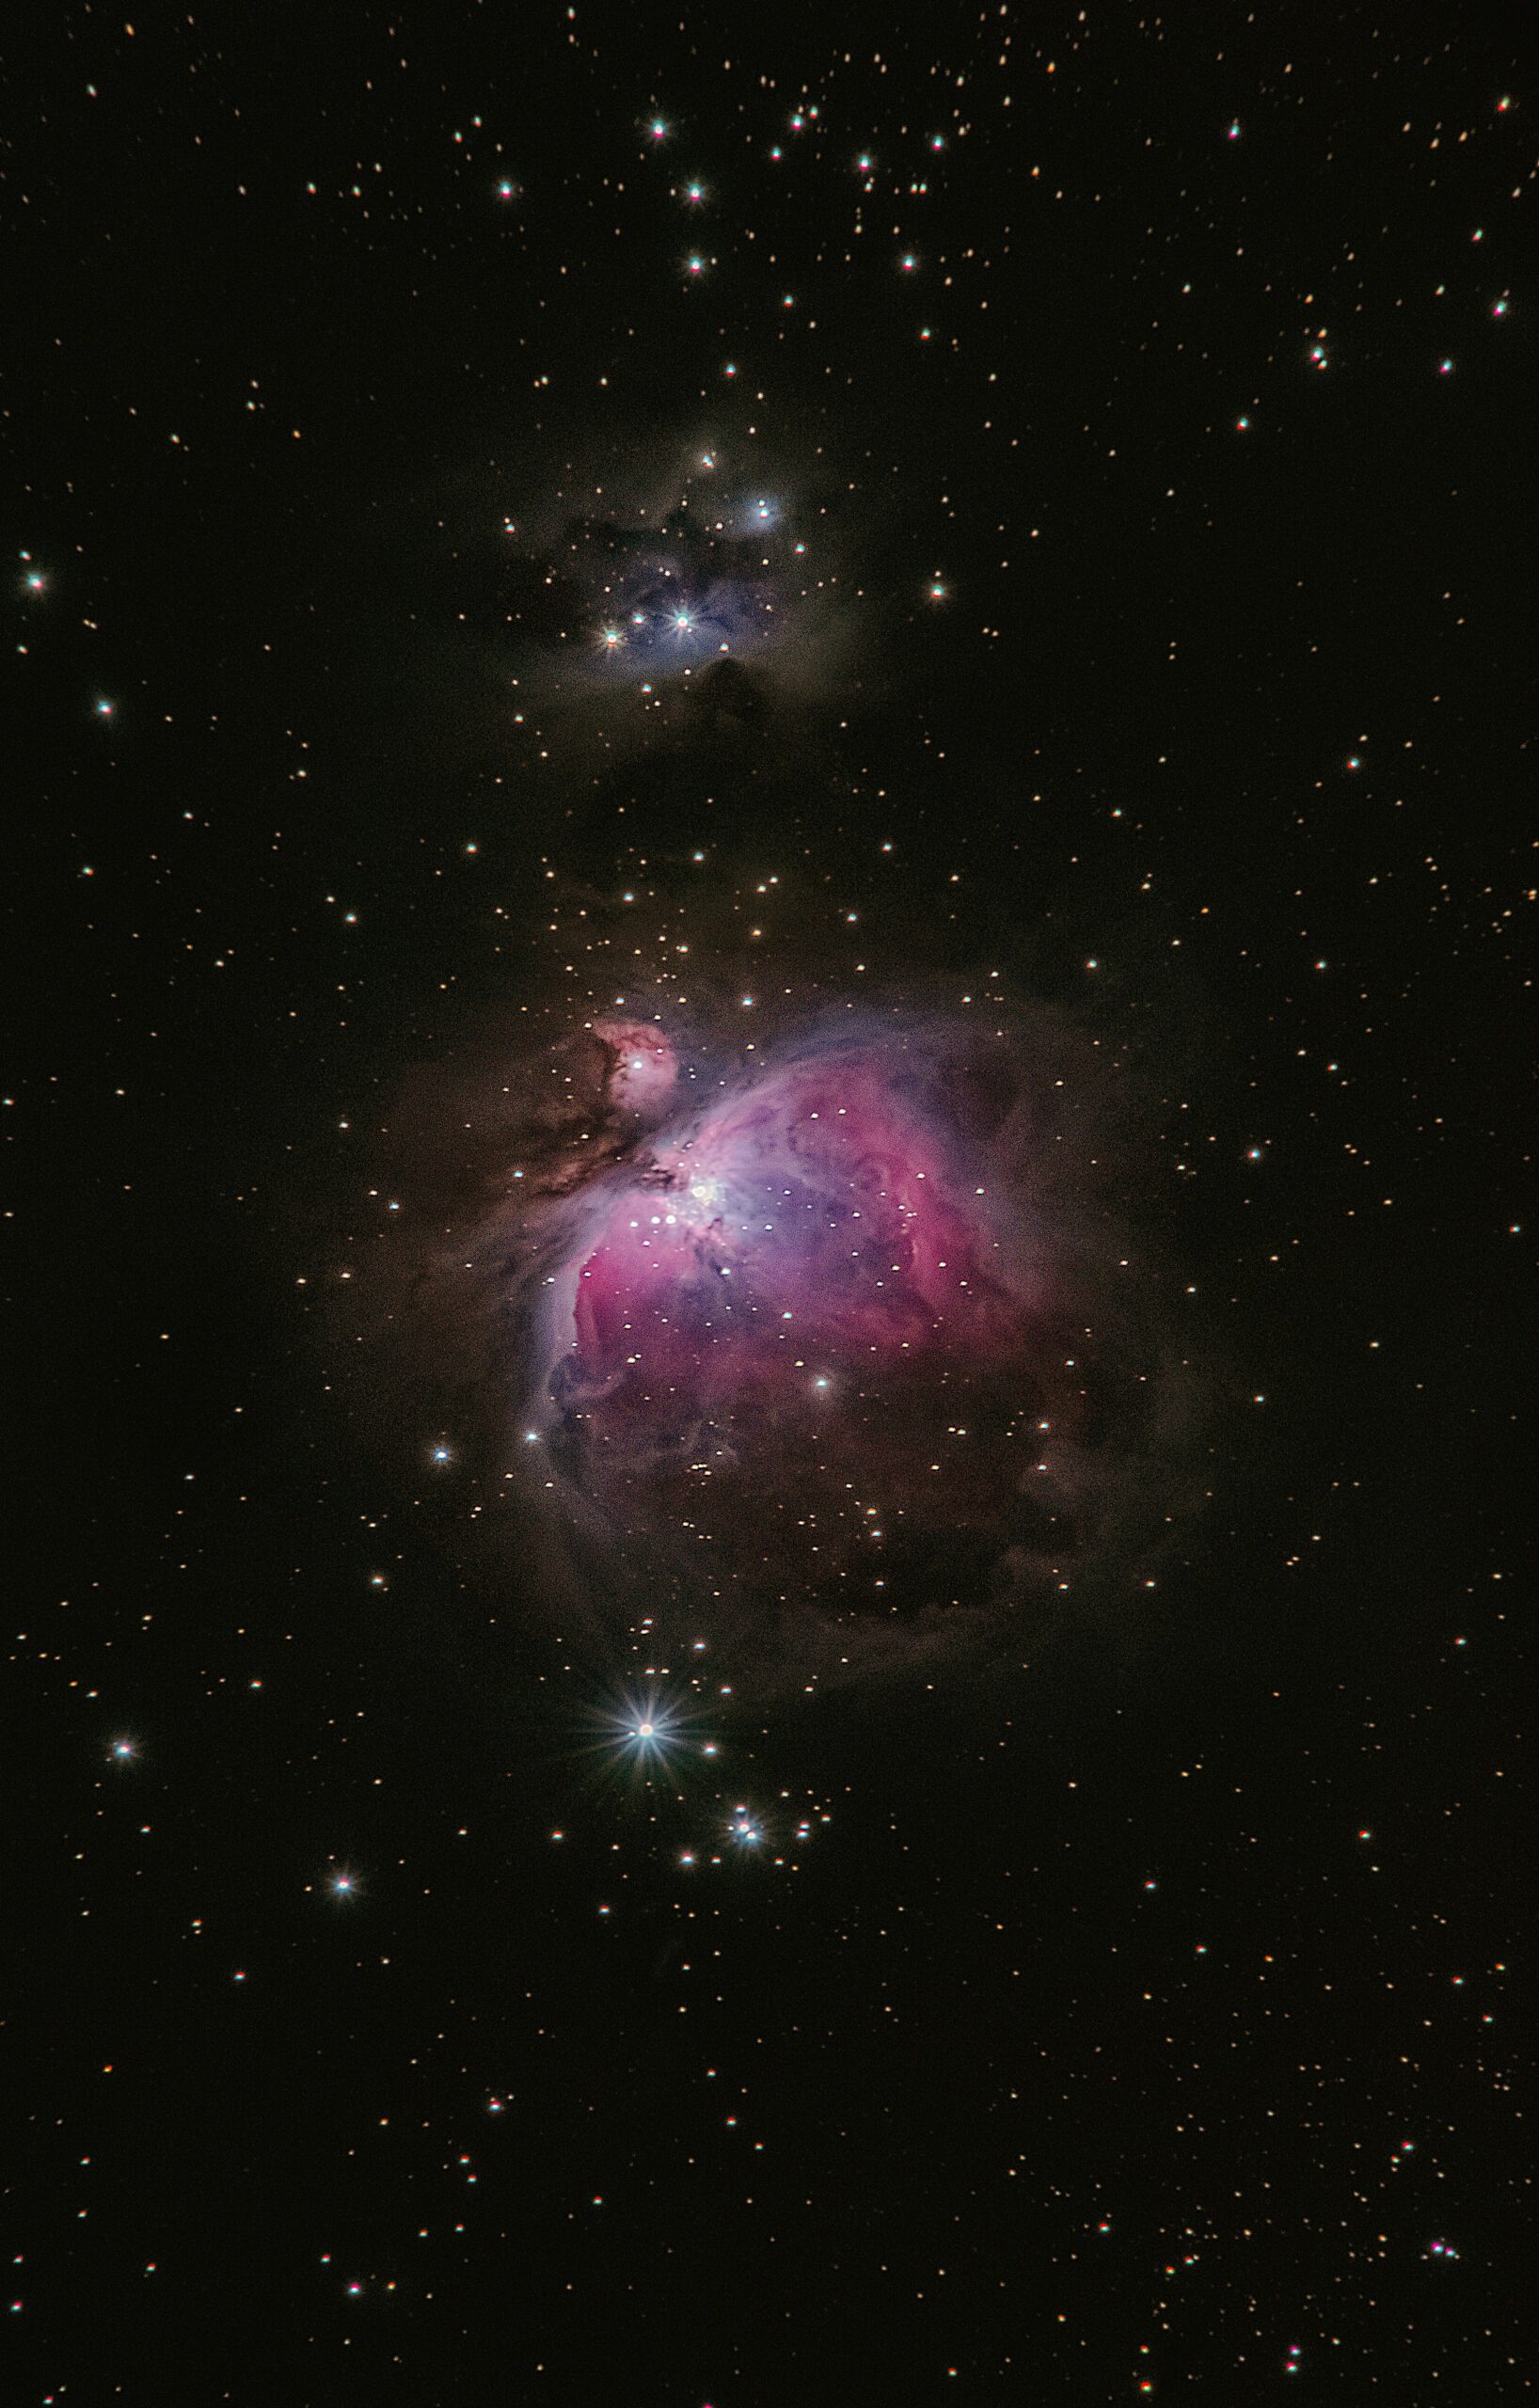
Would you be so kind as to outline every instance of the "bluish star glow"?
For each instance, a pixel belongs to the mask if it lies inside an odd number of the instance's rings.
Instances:
[[[658,1689],[653,1687],[627,1696],[618,1710],[608,1719],[608,1744],[618,1749],[622,1757],[642,1769],[659,1766],[676,1748],[682,1735],[680,1709]]]

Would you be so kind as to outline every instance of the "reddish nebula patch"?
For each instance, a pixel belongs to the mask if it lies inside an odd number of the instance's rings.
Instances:
[[[722,1546],[731,1578],[770,1576],[801,1589],[881,1592],[929,1536],[986,1529],[995,1538],[1021,1510],[1022,1472],[1042,1413],[1043,1383],[1032,1368],[1045,1342],[1020,1259],[1009,1260],[994,1222],[981,1159],[967,1168],[965,1132],[943,1125],[904,1068],[865,1048],[772,1068],[643,1159],[609,1170],[557,1290],[547,1364],[548,1434],[568,1475],[627,1528]]]
[[[594,1022],[594,1032],[609,1054],[608,1090],[611,1102],[648,1120],[666,1111],[672,1102],[678,1074],[676,1053],[668,1037],[652,1023],[613,1016]]]

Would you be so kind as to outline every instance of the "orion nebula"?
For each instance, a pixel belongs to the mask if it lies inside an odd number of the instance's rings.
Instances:
[[[1033,1429],[1046,1387],[1029,1361],[1043,1321],[1033,1310],[1029,1258],[990,1224],[985,1186],[967,1187],[966,1132],[936,1105],[930,1064],[902,1032],[804,1043],[705,1101],[690,1097],[587,1201],[540,1320],[532,1404],[566,1481],[602,1505],[626,1535],[673,1529],[724,1545],[723,1576],[834,1603],[848,1589],[866,1602],[910,1578],[928,1543],[1010,1524],[1012,1500],[1000,1493],[993,1443]],[[625,1077],[630,1033],[602,1031]]]
[[[622,1627],[672,1616],[731,1642],[735,1666],[774,1687],[801,1672],[975,1654],[1128,1602],[1145,1586],[1190,1477],[1201,1384],[1180,1342],[1160,1253],[1115,1191],[1137,1150],[1127,1077],[1092,1032],[1047,1004],[829,1001],[772,1006],[707,979],[643,1011],[632,995],[549,1038],[523,1028],[460,1069],[414,1080],[394,1130],[405,1180],[422,1192],[421,1240],[398,1228],[369,1356],[374,1370],[411,1330],[414,1392],[472,1450],[492,1509],[485,1544],[506,1546],[536,1600]]]

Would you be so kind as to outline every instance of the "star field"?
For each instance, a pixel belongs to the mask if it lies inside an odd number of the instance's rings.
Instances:
[[[5,70],[13,287],[1,431],[11,467],[8,1292],[19,1408],[8,1679],[16,1708],[5,2401],[782,2403],[1268,2396],[1475,2403],[1526,2398],[1522,1992],[1532,1244],[1531,689],[1533,80],[1495,18],[975,7],[914,17],[444,5],[285,19],[54,12]]]

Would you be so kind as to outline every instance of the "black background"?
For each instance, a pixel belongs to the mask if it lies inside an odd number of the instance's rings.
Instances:
[[[1529,2385],[1506,2273],[1524,2161],[1513,2102],[1527,1434],[1531,812],[1531,120],[1493,13],[1425,34],[1432,12],[915,10],[881,31],[853,11],[442,6],[36,14],[8,36],[6,449],[15,571],[8,658],[9,1260],[22,1510],[10,1569],[18,1731],[8,2065],[7,2400],[1110,2400],[1170,2391],[1496,2400]],[[753,1779],[833,1814],[798,1867],[734,1861],[683,1883],[666,1799],[594,1776],[541,1624],[456,1560],[452,1510],[411,1503],[420,1433],[362,1432],[335,1406],[309,1310],[368,1172],[335,1134],[523,991],[549,991],[537,875],[611,879],[695,809],[699,758],[543,764],[491,691],[497,528],[569,453],[633,476],[720,410],[727,357],[780,450],[859,483],[869,617],[851,605],[849,699],[770,771],[748,753],[712,808],[723,855],[772,840],[864,900],[881,837],[902,860],[881,897],[894,949],[1073,1005],[1092,955],[1167,1107],[1145,1212],[1215,1300],[1225,1357],[1271,1418],[1214,1431],[1213,1503],[1119,1632],[1068,1627],[1010,1680],[843,1694],[733,1734]],[[688,223],[673,189],[696,172],[712,202]]]

